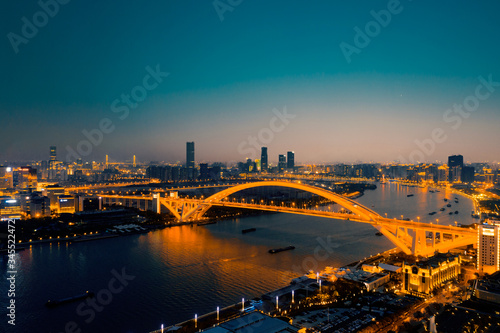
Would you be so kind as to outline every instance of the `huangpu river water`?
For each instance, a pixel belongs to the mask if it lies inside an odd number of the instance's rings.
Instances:
[[[7,324],[8,317],[4,315],[0,322],[0,332],[147,332],[191,318],[237,302],[259,296],[266,292],[287,285],[291,278],[301,275],[309,269],[321,269],[327,266],[340,266],[394,247],[385,237],[375,236],[376,230],[368,224],[288,214],[270,214],[223,221],[208,226],[186,226],[170,228],[144,234],[72,244],[38,244],[16,254],[16,327]],[[474,221],[471,217],[472,201],[461,197],[442,213],[439,209],[446,206],[443,198],[453,199],[456,195],[443,191],[431,194],[427,189],[386,183],[372,190],[356,200],[384,216],[416,219],[418,215],[422,222],[439,219],[439,224],[469,224]],[[46,301],[80,294],[87,291],[102,292],[104,305],[98,304],[93,308],[79,301],[52,308],[45,307]],[[1,289],[0,305],[5,313],[8,305],[7,256],[0,257]],[[293,244],[297,249],[276,254],[268,254],[269,249]],[[256,232],[242,234],[241,229],[256,227]],[[429,216],[431,211],[436,211],[437,215]],[[458,210],[459,214],[447,214]]]

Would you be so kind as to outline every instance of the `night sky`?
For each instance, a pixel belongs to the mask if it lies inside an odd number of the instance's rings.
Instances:
[[[393,161],[445,161],[449,154],[463,154],[466,161],[500,161],[500,19],[500,2],[496,1],[362,1],[269,1],[259,0],[95,1],[59,0],[68,3],[48,6],[52,16],[44,14],[38,1],[2,1],[0,26],[3,36],[1,48],[1,132],[0,161],[48,160],[50,145],[57,145],[59,160],[66,160],[77,154],[85,160],[103,161],[106,153],[115,161],[130,159],[135,153],[138,161],[185,161],[185,141],[196,141],[196,162],[238,161],[259,156],[255,147],[268,146],[270,162],[276,162],[279,155],[293,149],[298,163]],[[91,144],[83,132],[95,133]],[[101,125],[108,133],[96,134]]]

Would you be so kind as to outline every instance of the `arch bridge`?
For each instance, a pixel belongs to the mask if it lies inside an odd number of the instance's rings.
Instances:
[[[407,254],[427,256],[432,254],[436,251],[446,251],[458,247],[477,243],[477,231],[473,229],[451,226],[446,226],[429,223],[384,218],[374,211],[349,198],[318,187],[296,182],[278,181],[270,180],[265,181],[246,183],[233,186],[216,193],[204,199],[193,199],[173,197],[161,197],[159,193],[155,193],[151,196],[111,195],[100,195],[105,203],[123,202],[127,205],[140,208],[140,201],[144,200],[144,208],[160,213],[162,205],[171,212],[179,222],[196,221],[203,220],[206,212],[213,206],[218,206],[260,210],[322,217],[370,224],[385,236],[395,245]],[[261,202],[235,202],[227,199],[231,195],[244,190],[259,187],[279,187],[295,189],[315,194],[335,203],[344,208],[345,212],[335,212],[305,208],[278,206]]]

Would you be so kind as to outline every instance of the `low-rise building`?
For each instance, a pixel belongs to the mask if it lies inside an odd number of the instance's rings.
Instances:
[[[268,316],[256,311],[223,323],[216,327],[205,330],[202,332],[217,333],[241,333],[245,332],[262,333],[297,333],[299,329],[279,319]]]

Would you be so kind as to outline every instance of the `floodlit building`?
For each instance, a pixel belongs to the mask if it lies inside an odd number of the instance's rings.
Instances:
[[[460,259],[458,255],[438,253],[432,257],[418,262],[414,264],[409,264],[403,263],[402,270],[403,290],[410,294],[420,296],[430,295],[435,289],[439,287],[445,282],[456,277],[460,274]]]
[[[500,257],[499,253],[500,249],[500,239],[499,235],[500,231],[500,222],[490,221],[478,226],[478,242],[477,265],[477,269],[485,273],[492,273],[500,270]]]

